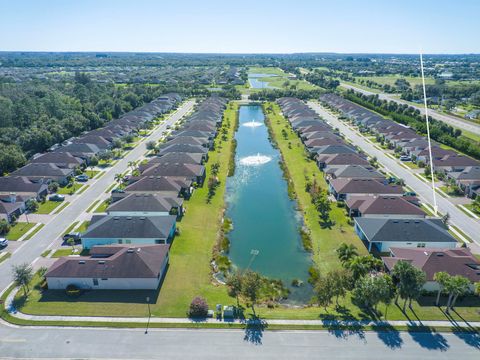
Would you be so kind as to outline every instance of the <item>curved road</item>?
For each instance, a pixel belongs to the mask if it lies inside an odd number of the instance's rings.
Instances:
[[[429,109],[429,117],[439,120],[448,124],[454,127],[471,132],[475,134],[480,135],[480,126],[468,121],[461,118],[449,115],[444,114],[431,109]],[[372,92],[358,87],[353,86],[349,84],[341,83],[341,86],[347,89],[352,89],[363,94],[368,95],[378,95],[380,99],[385,100],[393,101],[402,104],[406,104],[420,111],[424,116],[425,112],[424,107],[419,105],[414,105],[406,101],[399,99],[395,98],[389,94]]]
[[[50,221],[46,223],[44,227],[29,240],[22,243],[22,245],[14,251],[10,259],[0,263],[0,291],[6,288],[11,282],[11,268],[12,264],[28,263],[33,263],[52,242],[61,236],[68,226],[74,222],[80,215],[86,211],[93,201],[104,195],[105,191],[114,181],[115,174],[122,173],[128,169],[128,162],[138,160],[146,151],[146,142],[159,140],[167,129],[167,126],[172,125],[184,116],[192,109],[195,102],[191,100],[184,103],[155,130],[151,135],[141,142],[124,157],[118,161],[115,165],[107,169],[105,174],[93,182],[85,192],[72,200],[68,206],[57,215],[51,215]]]

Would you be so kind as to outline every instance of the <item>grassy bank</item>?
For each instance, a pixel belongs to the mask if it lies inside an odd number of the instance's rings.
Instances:
[[[322,228],[320,225],[318,212],[312,203],[310,195],[306,190],[307,179],[315,179],[322,188],[326,189],[327,185],[321,172],[314,161],[310,160],[304,150],[304,146],[297,134],[291,128],[288,122],[280,113],[280,109],[276,103],[266,103],[264,106],[271,134],[275,139],[276,143],[282,154],[285,165],[288,169],[299,206],[303,213],[305,224],[310,229],[313,249],[313,258],[321,271],[326,271],[340,266],[335,250],[342,242],[351,243],[357,246],[362,254],[367,254],[366,249],[354,232],[352,226],[347,223],[348,219],[343,208],[339,208],[333,203],[330,215],[335,224],[332,228]]]

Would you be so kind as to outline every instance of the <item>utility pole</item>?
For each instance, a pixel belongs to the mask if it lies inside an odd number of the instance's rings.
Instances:
[[[429,151],[430,165],[431,179],[433,199],[433,206],[434,214],[436,217],[438,208],[437,207],[435,187],[433,158],[432,155],[431,144],[429,124],[428,110],[427,101],[425,81],[424,72],[423,61],[423,57],[421,52],[420,54],[420,61],[422,80],[423,91],[426,123],[427,133],[428,147]]]

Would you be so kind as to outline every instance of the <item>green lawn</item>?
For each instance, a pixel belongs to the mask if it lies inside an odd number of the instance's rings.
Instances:
[[[63,235],[70,233],[77,225],[78,223],[78,221],[73,222],[70,226],[69,224],[69,227],[64,231]]]
[[[78,251],[74,252],[71,246],[67,246],[69,247],[65,247],[55,250],[54,252],[51,256],[51,258],[58,258],[71,255],[81,255],[80,249],[77,248],[76,250]]]
[[[65,186],[59,187],[56,193],[66,195],[72,195],[78,191],[83,187],[81,184],[76,183],[75,182],[73,186]]]
[[[311,202],[311,198],[309,194],[305,189],[307,180],[305,174],[311,179],[316,178],[319,185],[326,189],[327,185],[321,172],[314,161],[308,159],[305,153],[303,144],[297,134],[288,126],[288,121],[279,114],[279,106],[273,103],[267,103],[264,108],[272,107],[274,111],[265,113],[270,120],[269,122],[279,146],[281,152],[291,175],[298,203],[303,213],[305,223],[311,231],[311,235],[313,242],[313,258],[321,271],[329,270],[340,266],[335,250],[342,242],[351,243],[358,247],[360,254],[367,254],[367,250],[359,238],[354,232],[352,226],[348,224],[348,220],[344,208],[338,208],[336,204],[332,204],[331,217],[336,223],[331,229],[320,227],[318,212]],[[284,128],[287,132],[287,140],[281,135]]]
[[[85,221],[75,230],[78,232],[85,232],[87,229],[90,222],[89,221]]]
[[[97,213],[104,213],[110,204],[110,200],[108,199],[104,201],[92,212]]]
[[[64,202],[57,201],[53,201],[47,200],[47,201],[38,203],[38,210],[34,213],[41,214],[49,214]]]
[[[9,252],[4,252],[0,254],[0,263],[1,263],[11,257],[11,253]]]
[[[248,71],[249,73],[256,74],[272,74],[284,77],[288,75],[281,69],[277,67],[250,67]]]
[[[96,200],[87,208],[86,212],[88,213],[92,212],[95,207],[97,206],[100,201],[101,200]]]
[[[70,204],[68,203],[70,202],[64,201],[61,206],[57,207],[53,212],[53,214],[57,214],[59,213]]]
[[[357,82],[362,79],[365,81],[369,80],[373,81],[382,85],[386,85],[387,84],[393,86],[395,85],[395,81],[399,79],[404,79],[409,82],[412,87],[416,85],[421,85],[422,81],[421,77],[404,76],[396,74],[396,75],[371,76],[363,77],[357,77],[356,80]],[[431,85],[435,83],[434,77],[426,77],[424,82],[428,85]]]
[[[85,170],[84,173],[91,179],[95,178],[95,176],[96,176],[101,172],[98,170]]]
[[[17,222],[14,226],[11,227],[10,231],[6,234],[6,239],[14,241],[19,239],[20,238],[27,232],[34,227],[36,223]]]

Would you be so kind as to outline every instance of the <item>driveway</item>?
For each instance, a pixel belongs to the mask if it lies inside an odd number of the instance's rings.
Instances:
[[[385,152],[376,147],[336,117],[331,114],[323,107],[317,103],[309,102],[308,105],[333,126],[339,128],[341,133],[355,145],[359,146],[362,149],[370,156],[375,156],[378,160],[388,171],[405,180],[406,185],[410,186],[418,195],[422,201],[433,205],[433,196],[431,186],[418,178],[412,172],[401,165],[397,160],[387,156]],[[436,197],[438,208],[441,213],[449,213],[450,217],[450,223],[456,226],[478,244],[480,244],[480,222],[468,216],[447,199],[437,194]]]
[[[74,198],[68,206],[57,215],[51,215],[45,222],[46,225],[28,241],[22,243],[12,254],[11,258],[5,261],[0,264],[0,273],[4,274],[0,278],[0,289],[5,289],[11,281],[10,270],[12,264],[31,263],[54,241],[61,236],[68,226],[84,213],[94,200],[101,198],[105,196],[105,191],[114,181],[115,174],[125,172],[128,168],[128,162],[139,159],[147,151],[146,146],[146,142],[151,141],[157,141],[163,134],[166,130],[166,127],[172,125],[188,113],[193,107],[195,102],[191,100],[184,103],[148,137],[141,142],[123,158],[118,161],[115,165],[107,169],[104,175],[97,179],[93,179],[88,189],[78,196]]]

